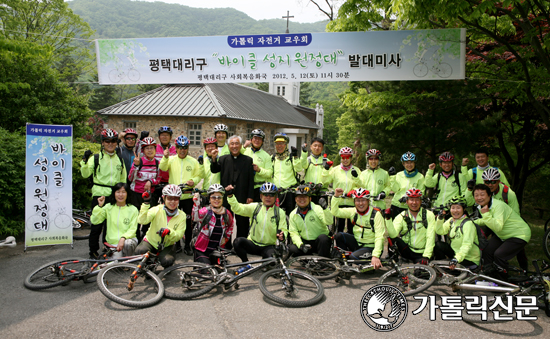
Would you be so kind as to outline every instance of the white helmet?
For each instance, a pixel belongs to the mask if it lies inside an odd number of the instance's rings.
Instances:
[[[169,196],[180,197],[182,194],[181,188],[177,185],[173,184],[168,184],[163,188],[162,193],[163,196]]]
[[[486,181],[499,180],[500,180],[501,176],[499,170],[495,168],[491,167],[484,171],[482,175],[482,180]]]
[[[215,183],[210,186],[207,191],[207,194],[210,195],[214,193],[221,193],[223,196],[225,193],[225,191],[222,185]]]

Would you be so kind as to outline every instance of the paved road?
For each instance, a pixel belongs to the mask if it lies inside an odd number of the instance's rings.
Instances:
[[[242,280],[241,289],[224,292],[220,290],[199,299],[190,301],[165,300],[151,308],[140,310],[127,308],[110,301],[103,296],[95,284],[86,284],[78,282],[39,292],[27,290],[23,285],[23,280],[30,271],[47,262],[69,256],[84,256],[87,252],[87,242],[79,241],[72,250],[69,246],[52,246],[29,249],[25,255],[20,244],[14,249],[0,248],[0,282],[3,294],[0,300],[0,334],[2,338],[57,338],[61,337],[98,338],[174,337],[201,338],[363,338],[367,336],[382,336],[390,338],[491,338],[513,336],[548,338],[550,334],[550,318],[537,311],[538,321],[518,321],[496,324],[470,325],[461,321],[442,321],[438,312],[436,321],[430,321],[427,310],[416,316],[410,314],[420,303],[409,299],[409,314],[402,326],[392,332],[380,334],[371,329],[362,321],[359,310],[360,299],[369,288],[374,285],[379,274],[362,276],[338,283],[331,281],[325,283],[325,298],[320,304],[304,309],[290,309],[271,303],[262,296],[257,283],[260,273]],[[428,293],[446,293],[442,288],[432,288]],[[189,257],[180,256],[178,262],[188,261]]]

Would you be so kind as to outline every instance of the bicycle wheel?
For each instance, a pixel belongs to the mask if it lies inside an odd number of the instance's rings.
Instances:
[[[544,230],[545,232],[549,229],[550,225],[550,217],[545,223]]]
[[[285,269],[273,269],[263,274],[259,280],[259,286],[262,293],[269,299],[278,303],[291,307],[307,307],[318,303],[322,298],[324,294],[324,290],[320,281],[313,277],[303,272],[287,269],[285,274]]]
[[[131,276],[133,272],[138,270],[138,266],[128,263],[116,263],[108,266],[101,270],[97,278],[98,285],[100,290],[106,297],[115,302],[130,307],[142,308],[152,306],[159,302],[162,298],[164,294],[164,287],[162,282],[158,276],[152,272],[146,269],[142,269],[138,274],[138,276],[131,289],[128,288]]]
[[[543,237],[543,249],[547,257],[550,258],[550,229],[548,229],[545,233]]]
[[[430,265],[435,265],[439,267],[439,270],[435,270],[436,272],[436,284],[443,284],[447,285],[457,280],[464,280],[468,275],[468,273],[464,271],[452,270],[446,267],[450,266],[448,260],[435,260],[430,262]],[[412,276],[414,280],[415,279],[426,281],[421,277]],[[458,263],[457,268],[463,268],[465,267],[459,264]],[[439,272],[440,269],[443,273]]]
[[[428,266],[416,264],[399,266],[399,270],[393,269],[383,274],[378,280],[378,284],[388,284],[396,287],[406,296],[414,295],[427,289],[435,282],[436,277],[436,273],[434,269]]]
[[[76,214],[73,213],[73,239],[78,240],[84,240],[89,238],[91,229],[91,221],[86,217],[82,215]]]
[[[88,266],[88,262],[83,262],[80,260],[87,260],[80,258],[71,258],[69,259],[64,259],[51,262],[44,265],[32,272],[25,278],[24,285],[27,288],[33,290],[39,290],[46,289],[68,283],[78,275],[76,274],[85,270]]]
[[[198,297],[207,293],[213,289],[216,285],[217,271],[205,264],[199,263],[189,263],[170,267],[170,268],[163,270],[159,275],[159,277],[162,281],[165,288],[164,295],[168,298],[180,300],[186,300]]]
[[[301,256],[299,257],[292,257],[287,263],[287,267],[294,270],[306,273],[313,276],[319,280],[325,280],[329,279],[334,278],[340,273],[340,266],[337,259],[330,259],[325,257],[319,256]]]

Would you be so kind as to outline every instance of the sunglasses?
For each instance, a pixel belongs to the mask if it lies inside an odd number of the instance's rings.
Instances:
[[[273,197],[277,194],[273,193],[262,193],[263,196],[268,197]]]
[[[135,138],[125,138],[125,140],[131,141],[135,141],[137,139]]]
[[[485,180],[484,183],[487,184],[497,184],[498,182],[498,180]]]
[[[344,159],[349,159],[353,156],[349,155],[342,155],[341,158]]]
[[[223,196],[211,196],[210,199],[218,200],[222,200],[223,198]]]
[[[188,149],[188,146],[176,146],[177,149]]]
[[[105,143],[117,143],[117,140],[113,139],[107,139],[109,140],[104,140]]]

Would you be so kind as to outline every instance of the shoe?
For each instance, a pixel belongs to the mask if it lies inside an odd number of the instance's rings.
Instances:
[[[94,252],[90,253],[89,259],[96,260],[98,260],[100,257],[98,253],[97,252]]]
[[[193,250],[189,247],[185,247],[185,249],[183,251],[184,254],[189,256],[193,255]]]
[[[175,242],[174,245],[175,253],[179,253],[182,252],[183,248],[182,250],[181,242],[179,241]]]

